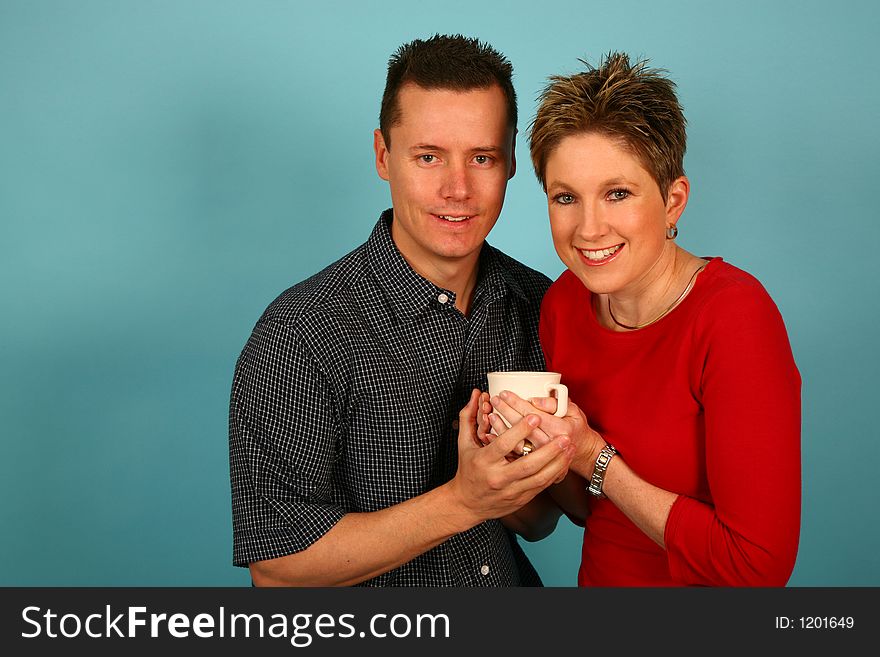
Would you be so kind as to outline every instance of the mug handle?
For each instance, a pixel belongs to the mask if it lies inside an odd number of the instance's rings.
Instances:
[[[554,416],[561,417],[565,415],[568,409],[568,389],[566,385],[562,384],[548,384],[546,387],[548,394],[555,391],[557,394],[557,410],[554,414]]]

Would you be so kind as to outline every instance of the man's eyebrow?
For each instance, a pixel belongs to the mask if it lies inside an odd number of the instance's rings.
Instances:
[[[413,152],[428,150],[445,152],[446,149],[437,145],[426,143],[413,145],[409,150]],[[492,145],[486,145],[484,146],[478,146],[470,149],[471,152],[484,152],[495,153],[503,151],[503,147]]]

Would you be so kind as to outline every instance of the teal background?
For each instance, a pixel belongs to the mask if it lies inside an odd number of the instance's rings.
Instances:
[[[0,585],[249,585],[246,571],[232,567],[226,407],[234,362],[258,315],[277,294],[363,242],[390,195],[374,169],[371,146],[388,55],[402,42],[440,32],[460,32],[487,40],[512,59],[520,102],[519,169],[490,242],[554,278],[563,271],[550,242],[545,201],[530,168],[524,132],[546,75],[577,71],[579,57],[595,58],[613,48],[648,57],[677,81],[690,127],[686,167],[694,190],[681,224],[681,245],[700,255],[719,255],[759,277],[782,310],[803,380],[803,524],[793,586],[880,586],[880,532],[874,474],[880,464],[877,427],[878,223],[879,9],[875,2],[510,2],[321,2],[165,0],[0,1]],[[578,530],[564,520],[552,538],[525,546],[548,585],[575,585],[580,548]]]

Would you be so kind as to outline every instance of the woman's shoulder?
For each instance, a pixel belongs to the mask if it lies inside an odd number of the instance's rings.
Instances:
[[[718,256],[704,258],[710,262],[703,272],[708,283],[705,287],[711,292],[717,293],[727,291],[732,294],[739,292],[743,294],[767,294],[763,284],[754,276],[748,272],[730,263]]]
[[[712,257],[701,276],[703,284],[695,287],[696,297],[702,311],[710,311],[711,315],[732,320],[738,318],[743,319],[756,312],[778,315],[778,309],[764,285],[752,274],[718,257]]]
[[[730,365],[733,369],[752,368],[753,373],[763,368],[773,368],[784,364],[791,376],[787,380],[795,384],[799,381],[784,320],[776,304],[761,282],[751,274],[718,258],[712,260],[703,273],[707,274],[692,318],[693,336],[698,352],[704,354],[715,363]],[[709,362],[700,358],[699,363]]]

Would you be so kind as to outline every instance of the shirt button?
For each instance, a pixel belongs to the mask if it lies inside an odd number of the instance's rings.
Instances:
[[[459,428],[459,420],[453,420],[452,425],[452,429],[457,431]]]
[[[490,570],[489,566],[484,564],[485,565],[481,565],[480,572],[483,576],[487,576],[489,574]]]
[[[446,304],[449,300],[449,296],[444,293],[440,293],[437,298],[438,302],[441,304]]]

